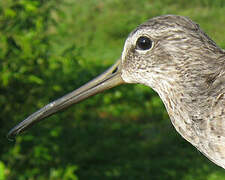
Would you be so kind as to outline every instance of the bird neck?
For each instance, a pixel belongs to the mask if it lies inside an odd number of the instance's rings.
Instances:
[[[183,138],[184,138],[196,146],[198,144],[200,136],[204,137],[206,132],[203,130],[207,128],[204,120],[206,112],[208,112],[208,110],[210,102],[207,102],[207,99],[204,94],[199,93],[199,91],[193,89],[197,88],[188,88],[180,86],[181,87],[177,86],[173,83],[173,85],[169,86],[167,84],[167,90],[165,91],[165,86],[163,87],[164,91],[157,91],[164,104],[166,108],[172,123],[177,131],[181,134]],[[201,132],[196,129],[201,126]],[[200,132],[197,136],[196,132]],[[201,124],[200,126],[198,125]]]
[[[194,64],[185,63],[176,66],[176,70],[174,70],[173,77],[162,80],[155,89],[161,98],[164,103],[173,124],[176,129],[183,137],[197,147],[201,139],[207,138],[207,128],[209,128],[207,124],[210,118],[212,104],[215,99],[219,96],[220,91],[215,91],[215,89],[224,88],[221,84],[221,78],[224,79],[225,77],[225,54],[220,54],[219,56],[211,61],[202,61],[195,59]]]

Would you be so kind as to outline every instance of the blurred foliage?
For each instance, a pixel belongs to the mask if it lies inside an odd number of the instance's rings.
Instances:
[[[5,180],[5,167],[4,163],[0,161],[0,180]]]
[[[161,1],[145,0],[115,0],[47,0],[2,0],[0,4],[0,119],[1,126],[0,135],[0,179],[39,179],[70,179],[74,180],[83,179],[140,179],[217,180],[225,178],[224,170],[213,164],[176,133],[170,122],[164,107],[157,94],[147,87],[140,85],[127,85],[113,89],[96,96],[47,119],[17,138],[15,142],[8,141],[6,135],[9,129],[29,115],[47,103],[78,87],[92,78],[109,66],[120,56],[126,36],[139,24],[154,16],[165,14],[176,14],[188,16],[199,23],[202,27],[221,47],[225,48],[224,28],[225,20],[225,0],[165,0]]]

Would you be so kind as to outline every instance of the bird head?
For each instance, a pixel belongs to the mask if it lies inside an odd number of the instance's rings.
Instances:
[[[198,63],[196,59],[199,49],[203,49],[201,52],[204,57],[212,51],[218,50],[214,42],[207,38],[205,34],[200,30],[198,25],[194,23],[189,19],[184,17],[171,15],[167,15],[165,16],[161,16],[151,19],[138,27],[129,35],[125,43],[121,58],[110,68],[102,74],[88,83],[74,91],[50,103],[31,115],[12,129],[8,134],[9,138],[17,135],[32,125],[49,116],[55,113],[81,101],[89,97],[118,85],[126,83],[140,83],[150,86],[160,94],[162,99],[163,94],[162,90],[169,87],[173,88],[175,82],[179,83],[184,80],[183,76],[187,74],[192,74],[193,70],[198,71],[202,68],[202,62]],[[195,69],[190,67],[191,62],[195,62]],[[198,78],[198,74],[194,73]]]

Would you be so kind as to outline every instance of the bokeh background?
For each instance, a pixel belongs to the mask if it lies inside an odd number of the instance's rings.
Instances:
[[[165,14],[174,14],[188,16],[199,24],[205,32],[223,48],[225,48],[225,0],[219,0],[90,0],[0,0],[0,7],[0,145],[0,180],[37,180],[60,180],[89,180],[112,179],[145,180],[149,179],[160,180],[221,180],[225,179],[225,171],[212,163],[181,137],[172,126],[164,106],[156,93],[149,88],[141,85],[124,85],[95,96],[43,121],[16,138],[16,141],[9,141],[6,137],[7,132],[20,121],[49,102],[73,90],[102,72],[120,57],[126,37],[136,26],[152,17]]]

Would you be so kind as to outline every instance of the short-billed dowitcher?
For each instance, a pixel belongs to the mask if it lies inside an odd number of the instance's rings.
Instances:
[[[173,125],[180,134],[213,162],[221,167],[225,168],[225,51],[218,47],[200,28],[198,24],[185,17],[172,15],[166,15],[153,18],[136,28],[127,38],[124,47],[121,58],[110,68],[105,72],[93,80],[76,90],[49,104],[44,107],[30,116],[15,127],[8,133],[9,137],[17,135],[31,125],[67,107],[102,91],[124,83],[140,83],[151,87],[157,92],[165,105]]]

